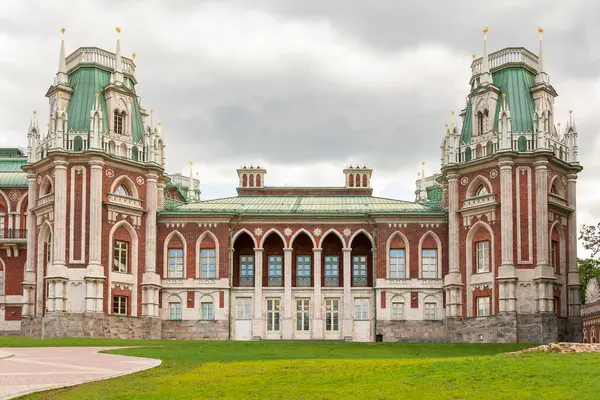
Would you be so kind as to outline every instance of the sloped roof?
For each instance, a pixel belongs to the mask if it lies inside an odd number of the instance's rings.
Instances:
[[[238,214],[261,215],[349,215],[384,214],[441,213],[440,209],[413,202],[368,196],[244,196],[225,198],[184,204],[171,202],[167,204],[167,208],[161,213],[170,214]]]
[[[16,187],[20,188],[27,187],[27,175],[21,168],[27,161],[27,157],[0,157],[0,188],[9,188]]]

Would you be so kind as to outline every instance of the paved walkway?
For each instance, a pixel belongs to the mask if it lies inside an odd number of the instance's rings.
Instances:
[[[106,379],[145,370],[160,365],[161,361],[154,359],[105,354],[99,354],[98,351],[121,348],[119,347],[45,347],[43,348],[0,348],[0,399],[8,399],[36,391],[75,385],[92,381]]]

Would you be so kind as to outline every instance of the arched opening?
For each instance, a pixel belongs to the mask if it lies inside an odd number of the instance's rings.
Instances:
[[[122,196],[130,196],[130,195],[125,185],[119,185],[115,191],[114,194],[116,194]]]
[[[118,227],[112,235],[113,253],[112,271],[120,273],[131,273],[131,249],[132,239],[130,233],[124,226]]]
[[[115,142],[111,140],[108,144],[108,150],[109,154],[114,155],[116,155],[116,144]]]
[[[493,154],[493,143],[490,141],[488,141],[486,145],[486,155],[488,156]]]
[[[138,290],[133,290],[126,286],[124,287],[118,284],[126,279],[132,279],[132,288],[137,288],[138,276],[138,238],[136,230],[128,222],[121,220],[114,225],[109,234],[108,250],[109,254],[109,278],[107,284],[109,288],[108,297],[105,302],[109,314],[129,316],[138,316],[138,307],[137,302],[138,294]],[[117,284],[113,285],[116,280]]]
[[[466,198],[470,198],[491,193],[492,193],[492,183],[483,175],[478,175],[470,182],[468,186],[465,194]]]
[[[49,311],[54,311],[54,291],[50,292],[49,289],[49,284],[45,284],[44,278],[47,274],[48,267],[52,264],[53,256],[52,229],[46,221],[39,230],[37,248],[37,276],[36,311],[36,315],[42,315]]]
[[[471,161],[472,157],[472,152],[470,147],[467,147],[465,150],[465,160],[466,162]]]
[[[349,187],[354,187],[354,176],[355,175],[351,174],[349,176]]]
[[[478,158],[482,157],[482,148],[481,144],[477,144],[476,147],[475,151],[476,155],[476,158]]]
[[[50,194],[53,193],[53,186],[52,181],[49,176],[46,176],[43,180],[40,189],[39,197],[42,197]]]
[[[139,161],[139,151],[137,147],[135,146],[133,146],[132,149],[132,159],[135,161]]]
[[[366,287],[372,285],[372,259],[371,254],[372,244],[369,238],[361,231],[357,236],[354,237],[351,243],[352,281],[352,287]]]
[[[217,278],[217,262],[216,245],[215,241],[211,235],[207,234],[202,237],[200,244],[199,252],[200,260],[200,273],[199,277],[202,279],[213,279]]]
[[[293,250],[292,258],[293,286],[298,287],[309,287],[313,286],[313,243],[309,236],[306,233],[302,232],[294,238],[292,246]]]
[[[235,240],[233,246],[234,250],[233,259],[233,284],[237,287],[254,287],[255,265],[254,241],[247,232],[242,232]]]
[[[437,279],[442,277],[441,270],[441,254],[442,256],[441,242],[437,236],[431,230],[422,236],[419,243],[420,269],[420,278],[427,279]]]
[[[264,252],[263,261],[263,287],[283,287],[284,273],[283,262],[284,250],[283,252],[284,244],[283,240],[276,232],[271,232],[263,243]]]
[[[126,175],[121,175],[112,182],[111,187],[111,193],[138,198],[137,188],[133,180]]]
[[[115,109],[113,113],[113,131],[118,134],[123,134],[124,132],[124,128],[125,112],[119,112],[119,110]]]
[[[186,276],[185,265],[185,241],[180,233],[175,231],[165,238],[165,244],[167,255],[167,262],[165,274],[162,277],[174,279],[181,279]]]
[[[477,130],[476,135],[481,135],[483,134],[484,124],[483,118],[483,114],[481,111],[477,113]]]
[[[82,151],[83,149],[83,141],[81,137],[79,136],[75,136],[74,139],[73,146],[73,150],[77,152]]]
[[[249,179],[249,187],[254,187],[254,174],[250,174]]]
[[[475,194],[476,198],[477,196],[481,196],[488,195],[489,193],[488,189],[484,185],[480,185]]]
[[[261,176],[262,175],[258,174],[256,176],[256,187],[261,187]]]
[[[355,180],[356,187],[361,187],[361,181],[360,176],[361,175],[357,174],[356,173]]]
[[[243,174],[242,179],[242,187],[246,187],[248,186],[247,179],[248,179],[246,174]]]
[[[387,247],[388,253],[388,260],[387,277],[390,279],[406,279],[410,277],[409,264],[409,246],[407,238],[401,232],[396,232],[390,236]]]
[[[322,250],[322,287],[343,287],[343,254],[342,250],[343,246],[342,242],[336,234],[331,232],[332,233],[327,234],[321,244]]]
[[[517,147],[519,152],[526,152],[527,150],[527,141],[525,136],[519,136],[518,140],[517,141]]]
[[[127,145],[124,143],[123,142],[120,146],[119,155],[122,157],[127,157],[127,151],[128,153]]]
[[[367,182],[367,176],[365,173],[362,178],[362,187],[368,187]]]

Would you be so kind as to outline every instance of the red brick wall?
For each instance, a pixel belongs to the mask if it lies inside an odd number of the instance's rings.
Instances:
[[[21,314],[22,310],[21,306],[6,306],[5,311],[5,320],[8,321],[22,320],[22,316]]]

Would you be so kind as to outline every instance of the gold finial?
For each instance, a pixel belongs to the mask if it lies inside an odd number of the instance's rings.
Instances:
[[[448,126],[447,122],[445,125],[446,129]]]
[[[64,34],[66,30],[64,27],[62,28],[61,29],[61,39],[64,40]]]
[[[544,29],[541,26],[539,29],[538,27],[538,31],[540,36],[540,41],[542,40],[543,36]]]
[[[192,161],[189,161],[189,164],[192,165],[193,165]]]
[[[99,93],[97,91],[95,94],[96,99],[97,98],[99,97]]]
[[[506,93],[502,93],[502,97],[505,98],[506,98]]]
[[[424,160],[423,162],[422,160],[421,165],[424,166],[425,164]]]
[[[559,121],[557,124],[559,128],[561,124],[561,123]]]
[[[159,126],[163,125],[162,124],[159,120],[158,125]]]
[[[36,115],[36,110],[33,110],[33,118],[35,121]]]
[[[487,40],[487,34],[489,30],[488,27],[485,27],[483,30],[484,36],[484,40]]]
[[[422,176],[421,175],[420,171],[419,173],[418,171],[418,177]]]
[[[59,98],[62,98],[62,92],[59,92],[58,94]]]
[[[132,60],[135,60],[136,56],[136,55],[135,51],[132,55]]]
[[[569,113],[572,114],[573,112],[572,108],[571,110],[570,108]]]
[[[121,28],[120,27],[116,27],[116,31],[118,35],[119,34],[121,33]]]
[[[473,60],[476,59],[476,53],[472,53],[472,58]]]

